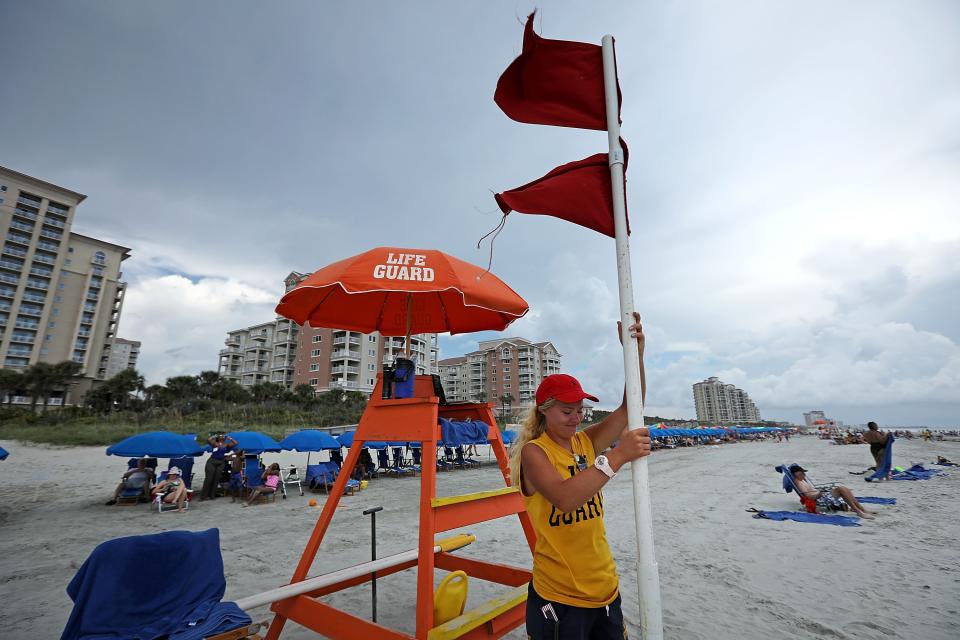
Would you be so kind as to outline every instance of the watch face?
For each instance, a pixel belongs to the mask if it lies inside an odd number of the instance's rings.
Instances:
[[[606,456],[601,455],[596,458],[596,463],[601,464],[599,465],[604,465],[608,463]]]

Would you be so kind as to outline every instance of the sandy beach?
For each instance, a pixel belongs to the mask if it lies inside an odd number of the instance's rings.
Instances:
[[[960,471],[928,481],[869,484],[849,472],[866,468],[870,456],[866,446],[840,446],[808,436],[792,438],[789,443],[752,442],[654,452],[650,468],[666,637],[671,639],[760,638],[780,637],[862,639],[895,638],[955,639],[960,636],[960,551],[956,515],[960,510]],[[64,588],[95,545],[112,537],[180,529],[219,528],[227,578],[227,599],[241,598],[287,582],[319,512],[298,495],[246,509],[225,499],[196,504],[187,514],[157,513],[146,506],[104,507],[125,466],[125,460],[104,456],[104,448],[54,448],[3,441],[11,456],[0,467],[0,636],[13,640],[58,638],[72,607]],[[383,478],[358,495],[344,498],[311,572],[312,576],[369,559],[369,520],[360,513],[371,506],[384,506],[377,523],[379,556],[415,547],[419,478]],[[798,510],[798,499],[782,492],[774,464],[796,461],[808,468],[815,483],[843,482],[858,494],[898,498],[897,506],[875,506],[880,515],[857,528],[753,519],[744,509]],[[631,482],[629,473],[621,473],[605,491],[607,533],[620,571],[624,606],[633,637],[638,639]],[[471,528],[478,541],[460,553],[529,567],[530,561],[516,518]],[[378,621],[403,631],[413,631],[414,573],[410,571],[379,580]],[[451,495],[500,487],[500,474],[493,463],[480,469],[438,474],[438,494]],[[929,463],[939,454],[960,461],[960,442],[926,442],[916,439],[896,442],[894,464]],[[371,591],[366,585],[329,598],[336,606],[369,616]],[[468,608],[499,591],[499,587],[471,580]],[[266,454],[265,461],[304,466],[306,454]],[[291,622],[282,637],[298,640],[317,636]],[[252,612],[255,620],[269,618],[266,608]],[[203,473],[202,459],[195,468],[197,484]],[[509,638],[525,637],[518,629]]]

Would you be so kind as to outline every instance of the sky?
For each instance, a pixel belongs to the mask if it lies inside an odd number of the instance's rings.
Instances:
[[[133,248],[122,275],[129,284],[119,334],[143,343],[138,367],[150,384],[216,367],[227,331],[270,320],[289,271],[308,272],[376,246],[435,248],[485,266],[490,246],[476,242],[500,220],[492,193],[523,185],[558,165],[606,150],[606,133],[522,124],[509,120],[491,100],[498,76],[520,51],[523,17],[537,7],[536,30],[545,37],[598,43],[605,32],[616,36],[623,128],[632,156],[627,174],[635,297],[647,338],[648,415],[694,417],[691,385],[711,375],[747,390],[766,419],[802,422],[802,412],[817,409],[851,424],[958,426],[960,411],[960,40],[960,4],[952,0],[668,2],[336,2],[6,0],[0,7],[0,164],[89,195],[77,212],[74,230]],[[611,408],[622,394],[622,362],[615,330],[618,307],[614,245],[607,237],[549,217],[511,214],[494,245],[493,271],[530,302],[530,313],[503,333],[552,342],[563,355],[563,366]],[[460,356],[494,333],[440,337],[441,357]]]

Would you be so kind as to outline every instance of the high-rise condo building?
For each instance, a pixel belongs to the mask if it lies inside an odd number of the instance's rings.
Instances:
[[[446,359],[439,362],[440,374],[446,397],[451,401],[483,401],[501,404],[501,397],[511,396],[513,400],[509,403],[512,410],[522,410],[535,405],[535,392],[544,376],[560,372],[562,356],[550,342],[533,342],[521,337],[510,337],[478,342],[478,349],[463,356]]]
[[[761,420],[758,409],[747,393],[731,384],[724,383],[716,377],[712,377],[693,385],[693,392],[696,411],[698,421],[717,423],[757,422]]]
[[[76,402],[99,380],[106,380],[112,344],[117,333],[126,285],[121,279],[121,262],[130,256],[129,248],[80,234],[72,231],[77,206],[85,199],[85,195],[0,166],[0,226],[4,231],[0,269],[0,360],[4,368],[22,370],[38,362],[55,363],[71,360],[83,365],[78,382],[72,385],[66,399],[57,391],[49,402],[53,405]]]
[[[138,341],[129,340],[118,337],[114,339],[110,350],[105,377],[108,379],[127,369],[136,369],[141,343]]]
[[[219,374],[247,386],[267,381],[279,383],[290,389],[302,384],[310,385],[318,392],[334,389],[358,391],[369,394],[373,390],[378,370],[403,355],[404,337],[384,337],[377,333],[365,333],[326,328],[301,327],[287,318],[278,317],[273,321],[229,332],[225,348],[220,351]],[[418,334],[411,336],[411,358],[415,363],[418,374],[437,374],[438,347],[436,334]],[[287,292],[304,278],[304,274],[293,272],[284,280]]]

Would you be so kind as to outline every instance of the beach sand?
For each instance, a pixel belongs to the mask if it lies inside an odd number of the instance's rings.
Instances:
[[[805,435],[787,443],[753,442],[655,452],[650,462],[655,538],[661,581],[666,639],[840,638],[861,639],[895,638],[960,639],[960,525],[960,470],[928,481],[869,484],[848,471],[863,470],[870,459],[867,446],[840,446]],[[196,504],[187,514],[157,513],[146,505],[104,507],[125,466],[125,460],[104,456],[104,448],[59,448],[0,442],[12,455],[0,465],[0,634],[9,640],[58,638],[72,607],[64,588],[95,545],[112,537],[177,529],[219,528],[227,579],[226,600],[247,596],[288,581],[320,510],[306,505],[310,494],[244,509],[225,498]],[[419,478],[383,478],[356,496],[344,497],[310,573],[314,575],[370,559],[369,520],[360,513],[368,507],[384,506],[377,519],[378,556],[415,547]],[[837,482],[851,486],[858,495],[896,497],[897,506],[874,505],[880,515],[857,528],[753,519],[744,509],[798,510],[797,497],[783,493],[775,464],[799,461],[816,483]],[[624,607],[632,637],[639,639],[631,479],[626,468],[604,492],[608,537],[620,572]],[[516,517],[469,528],[479,540],[458,553],[527,567],[531,564]],[[378,622],[412,633],[415,572],[407,571],[378,581]],[[438,494],[453,495],[503,486],[494,464],[482,468],[438,474]],[[960,460],[960,442],[925,442],[918,440],[896,442],[894,464],[929,463],[938,455]],[[337,606],[366,617],[370,610],[370,586],[363,586],[326,598]],[[471,580],[469,608],[503,588]],[[265,461],[304,465],[306,454],[266,454]],[[282,638],[299,639],[317,636],[289,622]],[[255,620],[270,618],[265,608],[253,612]],[[195,468],[197,487],[203,472],[202,460]],[[525,637],[518,629],[509,638]]]

